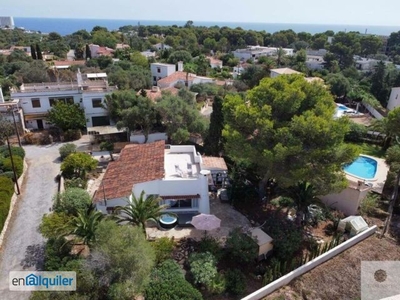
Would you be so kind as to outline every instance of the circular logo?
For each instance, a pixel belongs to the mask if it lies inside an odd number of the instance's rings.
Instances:
[[[378,282],[384,282],[386,280],[387,276],[387,275],[386,271],[385,271],[381,269],[380,269],[376,271],[375,271],[374,275],[374,279]]]

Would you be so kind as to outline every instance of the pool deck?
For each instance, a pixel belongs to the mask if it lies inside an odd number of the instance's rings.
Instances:
[[[377,170],[374,178],[372,179],[363,179],[346,173],[346,177],[349,181],[349,183],[350,187],[357,186],[359,181],[363,181],[366,183],[370,183],[374,186],[372,186],[372,190],[378,193],[382,193],[382,192],[386,179],[389,168],[386,163],[384,159],[371,156],[363,154],[360,154],[360,155],[371,158],[377,161]]]

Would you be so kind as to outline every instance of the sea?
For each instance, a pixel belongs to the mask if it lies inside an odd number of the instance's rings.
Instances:
[[[39,31],[43,33],[56,32],[62,35],[71,34],[79,30],[84,29],[90,32],[95,26],[100,26],[108,28],[108,30],[115,30],[126,25],[148,25],[171,26],[171,25],[184,26],[187,21],[177,21],[137,20],[125,20],[103,19],[87,19],[53,18],[30,18],[14,17],[14,22],[16,27],[21,27],[27,30]],[[273,33],[278,31],[291,29],[296,32],[307,32],[312,34],[324,32],[330,30],[336,32],[343,31],[347,32],[352,31],[356,31],[363,33],[388,36],[393,32],[400,31],[400,26],[381,26],[359,25],[318,24],[300,24],[278,23],[255,23],[233,22],[224,22],[194,21],[194,26],[202,26],[209,27],[214,26],[235,28],[240,27],[246,30],[253,30],[260,31],[265,30],[266,32]]]

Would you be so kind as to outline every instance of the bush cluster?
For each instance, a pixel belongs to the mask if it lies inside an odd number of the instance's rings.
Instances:
[[[151,279],[145,290],[145,299],[148,300],[170,299],[191,300],[199,300],[203,299],[201,293],[196,289],[187,281],[186,281],[184,276],[179,265],[175,261],[171,260],[167,260],[162,262],[158,267],[154,269],[150,277]]]
[[[59,152],[61,160],[64,160],[69,154],[77,152],[76,151],[77,147],[76,145],[71,143],[66,143],[68,144],[65,144],[59,148]]]
[[[13,171],[11,160],[8,147],[7,145],[2,145],[4,146],[0,146],[0,177],[7,177],[13,180],[14,180],[14,176]],[[16,172],[18,177],[20,177],[23,171],[23,160],[25,156],[25,152],[23,148],[19,147],[11,147],[11,151]]]
[[[225,275],[226,281],[226,287],[227,291],[235,295],[239,295],[243,293],[246,289],[246,279],[244,274],[240,271],[236,269],[232,270],[228,270]]]
[[[173,248],[174,250],[174,241],[171,239],[166,237],[162,237],[151,243],[156,255],[156,263],[158,264],[168,259],[171,259]]]
[[[202,284],[209,288],[214,278],[217,274],[216,261],[215,257],[209,252],[204,253],[194,253],[189,257],[190,271],[193,276],[194,282],[196,284]]]

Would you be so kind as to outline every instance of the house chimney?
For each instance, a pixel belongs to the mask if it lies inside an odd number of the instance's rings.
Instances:
[[[183,65],[183,61],[179,61],[178,64],[178,70],[179,72],[183,72],[183,68],[184,70]]]
[[[2,88],[0,85],[0,103],[4,103],[5,101],[3,95]]]

